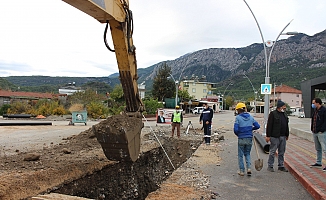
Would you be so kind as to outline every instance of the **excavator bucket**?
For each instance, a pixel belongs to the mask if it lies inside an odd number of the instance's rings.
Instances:
[[[106,119],[106,120],[101,122],[97,124],[92,127],[94,133],[97,138],[98,142],[100,143],[105,154],[108,159],[114,161],[136,161],[139,155],[140,151],[140,140],[141,130],[143,126],[142,118],[132,117],[125,114],[121,115],[115,115]]]

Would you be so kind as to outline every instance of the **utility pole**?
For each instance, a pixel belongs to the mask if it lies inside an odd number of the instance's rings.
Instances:
[[[276,83],[274,81],[274,108],[276,105],[276,97],[275,93],[276,87]]]

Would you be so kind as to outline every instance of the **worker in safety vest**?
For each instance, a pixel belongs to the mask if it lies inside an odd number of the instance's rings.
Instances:
[[[172,125],[172,138],[174,135],[175,126],[177,129],[177,137],[180,138],[180,127],[182,123],[183,119],[183,116],[181,110],[180,112],[180,108],[178,105],[175,107],[176,109],[172,115],[171,119]]]

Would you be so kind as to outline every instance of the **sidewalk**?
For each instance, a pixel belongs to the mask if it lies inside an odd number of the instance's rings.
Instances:
[[[316,162],[316,152],[311,131],[310,130],[310,120],[312,119],[307,118],[299,120],[290,116],[290,136],[287,142],[286,150],[285,155],[285,165],[289,170],[290,172],[302,185],[312,196],[315,199],[322,200],[326,200],[326,172],[322,172],[322,168],[310,168],[310,166]],[[257,121],[262,125],[263,123],[263,119],[258,117]],[[326,164],[325,158],[323,153],[323,168]]]
[[[307,140],[296,136],[291,134],[289,139],[287,143],[287,147],[285,157],[285,164],[288,168],[291,173],[305,188],[315,199],[326,199],[326,172],[322,172],[322,168],[310,168],[310,165],[316,163],[316,151],[313,142]],[[326,164],[325,160],[323,158],[323,168]],[[324,158],[324,153],[322,157]]]

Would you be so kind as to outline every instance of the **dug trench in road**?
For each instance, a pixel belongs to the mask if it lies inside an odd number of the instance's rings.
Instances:
[[[105,195],[108,200],[112,194],[112,198],[121,199],[131,199],[135,197],[142,199],[152,190],[157,189],[161,182],[167,178],[173,171],[162,150],[151,134],[151,130],[146,126],[142,129],[140,158],[135,162],[114,162],[107,159],[91,128],[89,128],[77,135],[69,135],[65,132],[77,128],[85,128],[85,126],[73,126],[63,125],[60,131],[58,126],[55,127],[49,126],[25,127],[21,129],[14,128],[15,132],[10,133],[11,127],[1,127],[2,130],[6,129],[5,133],[5,137],[11,134],[23,135],[27,134],[25,130],[28,128],[31,134],[33,127],[35,132],[39,132],[45,136],[50,134],[54,141],[64,131],[66,136],[61,138],[61,142],[57,144],[51,142],[51,139],[47,138],[47,144],[31,147],[29,142],[23,142],[21,150],[15,151],[12,155],[6,154],[6,150],[1,147],[0,181],[0,199],[22,199],[53,191],[71,194],[75,191],[79,195],[84,195],[90,188],[93,192],[88,192],[94,196],[85,196],[88,198],[96,198]],[[175,167],[179,167],[182,163],[186,161],[197,148],[202,140],[202,136],[191,133],[180,140],[170,138],[170,126],[167,126],[165,132],[157,131],[157,134],[164,146]],[[30,155],[37,155],[35,160],[27,161],[23,159]],[[51,128],[56,128],[56,132],[50,132]],[[28,141],[33,141],[34,136],[28,138]],[[4,141],[1,137],[3,133],[0,134],[0,141]]]

